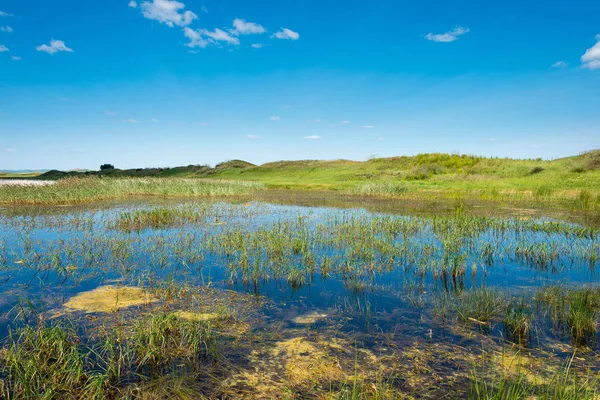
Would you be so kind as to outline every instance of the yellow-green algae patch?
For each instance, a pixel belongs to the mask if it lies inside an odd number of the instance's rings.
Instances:
[[[219,315],[215,313],[200,313],[180,310],[173,313],[178,317],[186,320],[195,322],[200,321],[207,321],[219,319]]]
[[[65,312],[71,312],[82,311],[88,313],[105,313],[114,312],[128,307],[146,305],[158,301],[157,299],[142,289],[136,287],[107,285],[99,287],[90,291],[80,293],[74,296],[64,304]]]
[[[328,315],[323,313],[314,312],[310,312],[305,314],[299,315],[292,319],[293,322],[297,324],[312,324],[316,322],[324,319],[328,317]]]

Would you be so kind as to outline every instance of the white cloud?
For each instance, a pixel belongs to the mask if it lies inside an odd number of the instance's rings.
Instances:
[[[201,35],[207,36],[215,41],[223,41],[235,45],[239,45],[239,39],[232,36],[226,32],[218,28],[217,27],[214,31],[210,31],[205,29],[202,29],[198,31]]]
[[[258,34],[262,34],[266,32],[265,28],[261,25],[256,23],[251,22],[247,22],[242,19],[235,19],[233,22],[234,29],[230,31],[234,35],[243,35]]]
[[[271,115],[270,120],[275,121],[279,121],[280,119],[280,117],[278,116],[272,116]]]
[[[139,122],[137,120],[133,119],[131,119],[127,120],[131,123],[137,124]]]
[[[366,129],[373,129],[376,127],[372,125],[364,125],[362,126],[361,127],[361,128]]]
[[[152,122],[159,122],[159,120],[155,118],[154,119],[153,117]]]
[[[313,135],[309,136],[305,136],[304,139],[311,140],[316,140],[321,139],[321,136],[316,135]]]
[[[342,121],[339,123],[343,125],[346,124],[350,124],[350,121],[348,121],[344,120],[346,121]]]
[[[105,114],[110,116],[114,116],[118,114],[117,113],[113,111],[107,111],[109,110],[105,111]]]
[[[0,45],[0,53],[4,52],[8,52],[9,50],[6,46],[2,45]]]
[[[552,68],[557,68],[562,69],[566,68],[568,64],[566,62],[562,61],[558,61],[552,65]]]
[[[591,70],[600,69],[600,58],[599,60],[595,60],[588,62],[583,65],[583,68],[589,69]]]
[[[12,60],[17,61],[21,60],[21,57],[19,56],[12,56],[12,58],[11,56]]]
[[[201,8],[201,12],[206,13],[208,13],[209,12],[207,7],[206,6],[202,6]]]
[[[294,40],[298,40],[300,36],[298,33],[286,28],[282,28],[282,29],[271,36],[271,38],[284,39]]]
[[[177,26],[183,27],[191,24],[193,20],[198,18],[196,14],[190,11],[183,11],[185,4],[175,0],[153,0],[152,2],[146,1],[140,5],[144,17],[149,19],[156,20],[170,27]]]
[[[2,11],[0,11],[0,17],[9,17],[13,15]]]
[[[212,42],[203,38],[199,32],[187,27],[184,30],[184,35],[191,41],[185,45],[192,48],[198,47],[205,48],[212,43]]]
[[[128,5],[129,7],[133,8],[137,8],[137,4],[138,5],[136,1],[133,0],[129,2]]]
[[[64,42],[60,40],[56,40],[52,39],[49,46],[45,44],[42,45],[37,47],[36,48],[37,51],[47,52],[48,54],[52,54],[63,51],[68,52],[73,52],[73,50],[67,47]]]
[[[255,140],[260,138],[259,136],[253,135],[246,135],[247,140],[248,139]]]
[[[594,38],[597,42],[583,54],[581,58],[581,62],[583,63],[582,67],[589,69],[600,69],[600,33]]]
[[[259,49],[265,46],[263,45],[265,44],[258,43],[254,43],[256,44],[251,44],[251,47],[254,48]]]
[[[11,33],[13,32],[13,28],[9,26],[0,26],[0,31],[7,32],[7,33]]]
[[[186,27],[184,30],[184,35],[191,41],[185,45],[192,48],[198,47],[205,48],[210,45],[216,45],[220,42],[225,42],[232,45],[239,45],[239,39],[218,28],[213,31],[210,31],[206,29],[200,29],[196,30]]]
[[[470,30],[469,28],[465,28],[458,26],[451,31],[447,32],[443,34],[437,34],[429,33],[424,37],[428,40],[436,42],[442,42],[446,43],[448,42],[452,42],[459,39],[459,37],[469,32]]]

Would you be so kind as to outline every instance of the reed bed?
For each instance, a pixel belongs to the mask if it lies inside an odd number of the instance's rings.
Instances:
[[[54,185],[30,186],[6,185],[0,186],[0,204],[11,205],[20,205],[33,204],[40,205],[63,204],[72,204],[111,199],[121,199],[138,196],[185,197],[200,197],[245,195],[263,187],[260,183],[219,180],[173,178],[166,179],[158,178],[111,178],[89,177],[71,177],[57,181]]]

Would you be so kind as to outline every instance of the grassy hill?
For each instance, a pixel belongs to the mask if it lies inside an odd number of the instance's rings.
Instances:
[[[425,199],[434,199],[448,197],[474,198],[486,200],[528,200],[536,202],[561,199],[567,207],[573,201],[585,207],[600,208],[600,149],[579,155],[555,160],[492,158],[467,155],[433,153],[389,158],[376,158],[365,161],[334,160],[330,161],[312,160],[271,162],[259,166],[240,160],[227,161],[212,168],[205,165],[195,165],[171,168],[153,168],[122,170],[116,169],[97,172],[70,172],[50,171],[40,175],[40,179],[56,179],[68,176],[97,175],[107,177],[120,177],[203,178],[261,182],[270,188],[317,190],[335,190],[353,194],[383,197],[405,197]]]

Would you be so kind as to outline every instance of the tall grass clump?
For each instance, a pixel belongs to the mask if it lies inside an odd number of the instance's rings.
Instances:
[[[524,299],[512,300],[508,306],[503,318],[503,322],[509,338],[514,341],[520,343],[524,343],[527,341],[531,328],[533,313],[531,307],[526,303]]]
[[[591,288],[583,288],[570,292],[567,296],[568,311],[566,315],[566,321],[572,337],[576,344],[582,345],[587,343],[593,339],[598,325],[598,318],[600,314],[600,292]]]
[[[110,228],[126,231],[137,231],[149,228],[158,229],[176,226],[181,226],[191,223],[196,223],[204,221],[206,217],[206,210],[195,207],[157,207],[159,208],[134,210],[121,212],[115,221],[110,223]]]
[[[84,369],[87,357],[80,347],[78,341],[78,337],[73,330],[56,326],[41,328],[27,326],[10,338],[8,347],[4,349],[0,357],[3,374],[7,383],[5,397],[10,398],[65,398],[74,393],[84,394],[92,382],[92,378]]]
[[[155,386],[171,385],[167,392],[186,390],[187,382],[199,376],[204,370],[202,360],[217,357],[217,336],[210,323],[205,321],[191,321],[166,312],[141,318],[124,330],[114,329],[97,336],[89,336],[63,323],[52,325],[29,325],[12,332],[7,339],[7,343],[0,351],[0,398],[14,399],[102,399],[125,398],[153,398],[144,396],[145,392],[160,393]],[[199,398],[197,394],[191,398]]]
[[[572,364],[573,356],[570,361],[564,365],[550,371],[532,370],[519,363],[514,370],[498,372],[499,367],[495,365],[482,368],[474,368],[469,384],[468,399],[475,400],[515,400],[520,399],[525,400],[529,399],[550,400],[596,400],[600,392],[600,381],[589,366],[585,371],[578,371]]]
[[[408,192],[407,187],[401,183],[395,182],[388,182],[382,181],[380,182],[373,182],[357,184],[347,191],[349,194],[373,197],[395,197],[400,196]]]
[[[112,199],[121,199],[134,196],[192,197],[228,196],[245,195],[264,186],[258,183],[249,181],[245,182],[224,180],[191,179],[177,178],[105,178],[90,176],[92,177],[71,177],[59,180],[54,185],[34,186],[24,186],[8,185],[0,186],[0,204],[69,204]]]
[[[213,357],[217,356],[216,343],[216,335],[212,329],[210,323],[205,321],[193,321],[184,319],[168,312],[146,317],[134,325],[133,332],[133,340],[138,366],[142,368],[147,367],[150,374],[155,375],[175,372],[179,368],[182,361],[187,361],[194,365],[203,357]]]
[[[502,313],[506,306],[506,300],[502,293],[492,288],[479,287],[474,289],[466,291],[457,296],[455,305],[456,311],[461,320],[465,322],[474,322],[483,325],[487,325],[493,320],[499,317]]]

